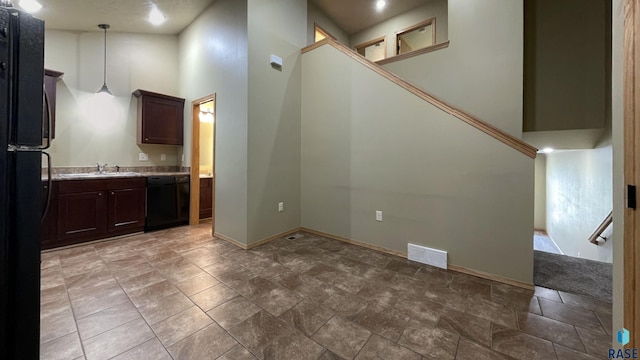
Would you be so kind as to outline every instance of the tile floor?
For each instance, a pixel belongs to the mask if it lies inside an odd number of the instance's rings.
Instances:
[[[356,246],[308,234],[296,240],[278,239],[249,251],[241,250],[225,241],[211,238],[208,225],[182,227],[46,253],[42,257],[41,359],[328,359],[604,359],[611,337],[611,305],[597,300],[542,288],[530,291],[458,273],[441,270]]]

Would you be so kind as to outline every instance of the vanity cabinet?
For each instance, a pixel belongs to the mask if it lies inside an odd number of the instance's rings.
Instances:
[[[45,69],[44,84],[44,90],[46,94],[48,100],[49,108],[50,112],[49,113],[50,129],[51,133],[49,138],[54,139],[55,137],[56,113],[56,104],[57,82],[62,76],[64,73],[48,69]],[[45,138],[48,131],[50,131],[46,127],[47,122],[45,117],[43,124],[44,128],[43,129],[43,135]],[[44,116],[47,117],[47,112],[45,112]]]
[[[78,180],[69,180],[54,182],[56,190],[52,197],[52,204],[51,209],[56,209],[49,213],[45,222],[50,230],[43,228],[42,249],[67,245],[143,231],[145,220],[145,206],[146,178],[135,178]],[[51,229],[55,223],[55,232]]]
[[[183,145],[184,99],[148,91],[138,89],[132,93],[137,99],[137,144],[147,144]]]
[[[212,207],[213,203],[213,178],[200,178],[200,194],[199,205],[200,203],[199,218],[202,219],[206,219],[212,217],[212,213],[213,211]]]

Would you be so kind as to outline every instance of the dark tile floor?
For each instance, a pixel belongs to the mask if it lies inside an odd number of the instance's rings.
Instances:
[[[454,272],[441,270],[356,246],[308,234],[295,240],[281,238],[247,252],[210,235],[210,224],[193,227],[182,227],[46,253],[42,255],[41,357],[45,359],[353,359],[594,359],[605,357],[611,338],[611,305],[594,299],[541,288],[530,291]]]

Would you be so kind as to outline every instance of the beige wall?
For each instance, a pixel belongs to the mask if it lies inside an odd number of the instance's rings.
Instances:
[[[214,130],[213,123],[204,122],[200,122],[200,162],[199,162],[201,173],[212,169],[213,163],[213,148]]]
[[[607,7],[609,0],[585,0],[578,2],[571,0],[534,0],[526,2],[525,43],[525,108],[524,131],[537,131],[604,128],[607,115],[607,97],[611,95],[608,88],[607,61],[609,42],[607,38],[610,12]]]
[[[248,0],[249,85],[248,106],[248,243],[259,241],[271,236],[300,227],[300,165],[301,61],[300,49],[306,45],[307,13],[306,2],[297,0],[275,0],[267,2],[260,0]],[[270,64],[271,53],[284,59],[282,69],[275,69]],[[278,202],[284,202],[285,212],[278,212]]]
[[[107,84],[115,96],[103,102],[95,93],[103,84],[103,54],[104,38],[102,32],[77,32],[45,30],[45,68],[64,72],[64,76],[57,84],[56,137],[50,150],[54,167],[83,166],[94,166],[97,162],[123,166],[178,166],[178,146],[136,145],[136,112],[137,100],[130,94],[138,88],[178,96],[178,41],[177,36],[133,34],[113,32],[108,32]],[[140,151],[149,154],[149,161],[137,161]],[[161,154],[166,154],[166,161],[161,161]]]
[[[179,41],[180,65],[180,94],[186,98],[185,119],[192,119],[191,101],[216,92],[216,152],[215,210],[216,232],[243,242],[247,242],[247,98],[248,94],[247,33],[246,0],[217,0],[180,34]],[[185,121],[185,166],[190,166],[191,150],[191,121]]]
[[[448,35],[450,42],[449,48],[385,65],[385,68],[410,81],[435,96],[454,106],[498,127],[519,138],[522,136],[523,58],[523,0],[448,0]]]
[[[547,155],[546,169],[547,185],[547,231],[565,255],[612,263],[612,243],[610,237],[613,226],[606,230],[603,236],[610,238],[604,245],[598,246],[591,244],[587,239],[609,213],[612,207],[612,149],[610,145],[595,149],[585,150],[559,151]]]
[[[307,44],[311,44],[314,43],[315,31],[314,25],[317,24],[333,36],[340,42],[349,45],[349,36],[324,13],[319,9],[309,0],[307,6],[308,7],[307,14]]]
[[[535,160],[535,181],[534,179],[535,186],[534,195],[535,193],[534,210],[534,228],[538,230],[546,230],[546,197],[547,193],[546,186],[546,158],[545,154],[538,154]]]
[[[447,0],[432,0],[424,5],[394,17],[350,36],[348,45],[353,48],[358,45],[386,35],[387,57],[395,55],[395,49],[396,45],[395,38],[395,33],[402,30],[415,25],[430,18],[435,17],[436,40],[436,44],[444,42],[448,40],[448,25]]]
[[[624,11],[623,0],[612,0],[612,81],[612,132],[613,154],[613,219],[615,227],[619,231],[614,231],[612,240],[613,252],[613,329],[619,329],[623,327],[624,287],[623,288],[624,274],[623,252],[624,246],[623,232],[624,226],[624,168],[623,163],[624,159],[623,104],[623,45],[624,23]],[[612,335],[614,345],[617,344],[614,331]]]
[[[448,251],[449,263],[525,282],[532,283],[533,259],[532,239],[534,196],[534,160],[435,108],[329,46],[325,46],[303,55],[302,118],[302,226],[405,253],[409,242]],[[375,210],[383,211],[383,223],[375,220]]]

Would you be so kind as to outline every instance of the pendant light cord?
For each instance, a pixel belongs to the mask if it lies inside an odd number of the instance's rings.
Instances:
[[[106,85],[107,69],[107,29],[108,28],[104,27],[104,69],[103,84]]]

